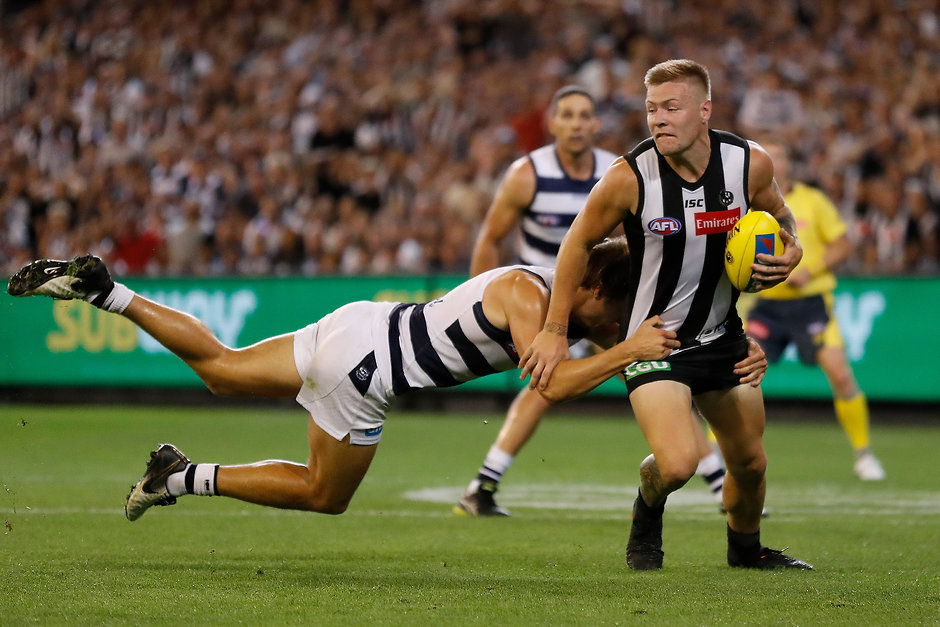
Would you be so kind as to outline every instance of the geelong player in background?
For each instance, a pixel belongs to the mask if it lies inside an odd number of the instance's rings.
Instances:
[[[636,571],[662,568],[662,520],[666,498],[691,478],[697,466],[694,425],[687,415],[692,400],[710,424],[728,467],[722,499],[728,512],[727,559],[730,566],[764,569],[781,568],[812,569],[812,565],[760,544],[760,523],[766,488],[766,458],[762,439],[765,417],[761,389],[740,384],[733,365],[746,354],[747,346],[742,324],[735,307],[738,294],[724,273],[723,258],[727,230],[749,209],[764,210],[778,219],[785,248],[781,256],[762,255],[752,269],[760,289],[782,282],[803,257],[794,222],[773,178],[773,162],[762,148],[737,136],[708,128],[712,110],[710,77],[706,68],[693,60],[682,59],[663,62],[649,69],[645,76],[647,120],[651,136],[611,166],[592,192],[561,246],[546,323],[519,362],[535,387],[547,386],[567,353],[567,322],[591,247],[622,222],[631,252],[631,291],[620,333],[630,334],[648,316],[660,315],[667,329],[676,332],[682,347],[665,359],[628,369],[626,380],[632,409],[653,453],[641,464],[639,493],[634,504],[633,519],[626,552],[628,565]]]

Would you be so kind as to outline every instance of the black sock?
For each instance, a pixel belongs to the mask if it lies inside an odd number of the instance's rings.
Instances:
[[[643,499],[642,492],[638,489],[637,510],[637,514],[644,516],[660,516],[663,514],[664,510],[665,501],[657,507],[652,507],[646,504],[645,500]]]
[[[737,553],[743,556],[751,555],[755,557],[759,557],[761,544],[760,543],[760,532],[750,533],[739,533],[732,530],[728,524],[727,533],[729,547],[733,547]]]

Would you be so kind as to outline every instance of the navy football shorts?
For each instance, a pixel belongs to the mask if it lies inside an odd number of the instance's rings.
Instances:
[[[777,363],[790,342],[795,344],[801,362],[808,365],[815,365],[817,361],[817,352],[825,345],[841,345],[841,340],[831,312],[830,305],[821,294],[792,300],[758,299],[748,313],[747,332],[760,343],[770,363]],[[834,329],[835,339],[827,339],[830,327]]]

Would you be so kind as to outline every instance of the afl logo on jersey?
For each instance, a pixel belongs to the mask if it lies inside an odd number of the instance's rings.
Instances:
[[[672,235],[681,231],[682,225],[678,219],[670,217],[661,217],[651,220],[647,225],[650,232],[657,235],[664,236]]]

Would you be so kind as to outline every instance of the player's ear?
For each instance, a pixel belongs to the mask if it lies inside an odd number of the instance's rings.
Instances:
[[[705,123],[709,121],[711,116],[712,110],[712,102],[709,98],[703,101],[700,109],[701,117],[702,122]]]

